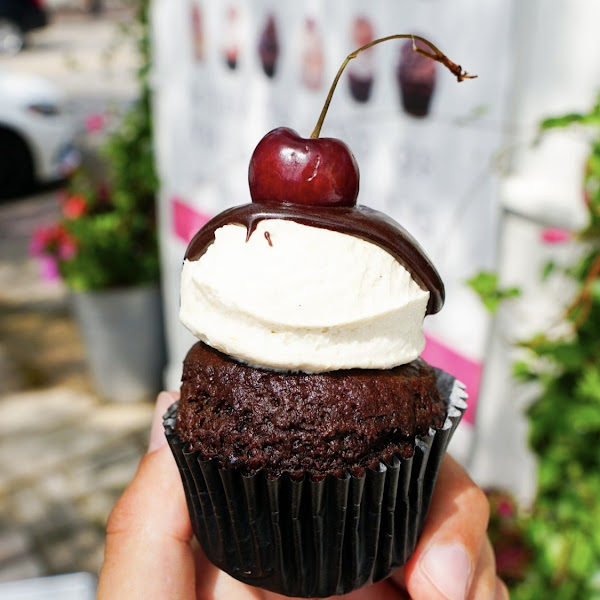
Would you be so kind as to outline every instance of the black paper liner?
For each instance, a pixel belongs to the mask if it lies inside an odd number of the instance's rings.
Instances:
[[[466,408],[465,387],[449,374],[436,369],[437,385],[448,405],[447,419],[443,427],[417,438],[413,457],[409,459],[395,458],[392,464],[380,463],[376,470],[368,470],[362,478],[347,474],[340,479],[330,475],[316,483],[308,475],[300,481],[293,481],[288,474],[270,479],[262,471],[253,476],[245,476],[235,469],[220,469],[216,460],[205,461],[198,459],[198,453],[185,453],[184,444],[174,430],[178,403],[173,404],[164,416],[165,433],[179,468],[195,535],[211,562],[240,581],[285,595],[301,597],[323,597],[347,593],[364,585],[387,577],[393,569],[404,564],[413,553],[428,511],[438,471],[448,444]]]

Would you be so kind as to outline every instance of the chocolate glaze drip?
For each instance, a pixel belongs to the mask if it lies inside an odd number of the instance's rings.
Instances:
[[[348,207],[320,207],[284,204],[251,203],[229,209],[219,214],[201,228],[191,241],[184,257],[189,260],[198,260],[214,240],[214,231],[227,224],[239,224],[246,227],[248,240],[261,220],[275,219],[292,220],[300,224],[327,229],[354,236],[378,245],[390,254],[409,271],[421,288],[430,292],[427,308],[427,314],[435,314],[442,308],[444,301],[444,285],[436,269],[414,238],[398,223],[383,213],[364,206]]]

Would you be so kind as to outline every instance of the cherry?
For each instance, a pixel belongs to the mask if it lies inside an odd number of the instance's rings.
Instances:
[[[273,130],[263,137],[254,151],[249,165],[249,181],[251,197],[254,203],[269,202],[299,204],[315,206],[355,206],[359,188],[359,173],[356,161],[348,146],[340,140],[332,138],[303,138],[289,128],[282,127]]]
[[[409,38],[413,40],[413,50],[431,59],[442,63],[460,80],[473,77],[464,72],[460,66],[454,63],[426,39],[408,34],[398,34],[372,41],[348,55],[336,74],[315,129],[308,139],[300,137],[295,131],[284,127],[275,129],[262,138],[251,157],[249,168],[249,184],[252,201],[256,203],[276,203],[334,207],[350,207],[355,206],[359,188],[359,170],[353,154],[344,142],[331,138],[319,138],[321,128],[338,81],[346,65],[361,52],[379,43],[393,39]]]

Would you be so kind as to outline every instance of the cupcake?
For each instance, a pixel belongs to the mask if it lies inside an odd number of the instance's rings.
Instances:
[[[407,40],[402,46],[396,74],[400,92],[402,104],[405,112],[416,117],[424,117],[428,115],[436,80],[436,66],[435,62],[415,51],[414,46],[421,49],[430,50],[425,43],[418,40]]]
[[[193,3],[191,9],[192,44],[194,61],[201,62],[205,59],[205,41],[204,30],[203,15],[199,5]]]
[[[232,70],[236,70],[238,66],[240,48],[241,28],[239,9],[236,5],[230,5],[227,10],[223,33],[224,40],[222,52],[227,66]]]
[[[311,17],[306,17],[304,27],[302,32],[301,51],[301,72],[302,82],[305,87],[310,90],[317,90],[321,88],[323,82],[324,66],[324,54],[322,38],[316,20]]]
[[[184,359],[180,401],[164,416],[167,436],[179,467],[195,534],[210,561],[240,581],[290,596],[321,597],[345,593],[386,577],[411,556],[426,518],[439,466],[465,405],[464,389],[452,376],[428,366],[419,356],[424,346],[423,317],[441,310],[445,288],[434,266],[410,234],[388,216],[343,197],[333,205],[289,201],[292,182],[282,186],[284,202],[265,200],[255,179],[278,174],[266,161],[262,170],[251,167],[250,180],[253,202],[224,211],[201,229],[188,245],[182,272],[180,319],[199,339]],[[282,128],[263,138],[290,139],[296,134]],[[325,140],[303,140],[307,153]],[[311,183],[318,183],[322,173],[312,170]],[[294,169],[299,161],[293,147],[282,155],[295,156]],[[258,150],[252,160],[265,161]]]
[[[276,23],[274,18],[271,14],[267,20],[266,24],[261,34],[258,47],[260,59],[265,75],[271,78],[275,76],[277,61],[279,53],[279,46]]]
[[[354,58],[348,66],[348,78],[350,94],[357,102],[366,103],[370,99],[373,84],[374,58],[372,49],[368,49]],[[361,47],[373,41],[374,39],[373,27],[368,19],[362,15],[354,19],[352,31],[352,38],[355,46]]]

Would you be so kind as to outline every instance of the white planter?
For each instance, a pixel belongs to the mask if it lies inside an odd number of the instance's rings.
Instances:
[[[84,339],[91,372],[98,392],[104,398],[115,401],[138,401],[152,398],[161,388],[165,359],[163,323],[160,289],[158,285],[118,289],[98,292],[76,292],[71,295],[74,312]]]

